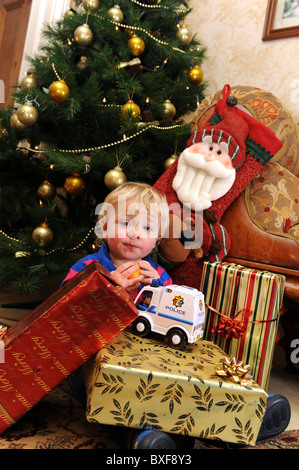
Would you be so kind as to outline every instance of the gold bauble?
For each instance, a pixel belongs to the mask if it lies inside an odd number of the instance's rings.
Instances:
[[[33,88],[33,87],[38,88],[38,83],[34,75],[32,74],[28,74],[27,76],[23,78],[20,85],[22,90]]]
[[[145,48],[145,44],[142,38],[141,38],[135,34],[133,34],[129,40],[128,43],[128,47],[132,55],[137,56],[141,55],[144,52]]]
[[[87,9],[95,11],[99,9],[100,5],[100,1],[98,0],[83,0],[83,6]]]
[[[203,81],[204,75],[199,65],[196,65],[190,69],[187,75],[188,80],[191,85],[198,85]]]
[[[108,171],[105,176],[104,178],[104,182],[107,188],[112,191],[126,182],[126,177],[121,168],[117,166],[113,169]]]
[[[38,191],[38,196],[43,200],[49,200],[53,199],[56,195],[56,187],[48,181],[46,180],[39,186]]]
[[[111,16],[112,20],[113,20],[120,23],[123,21],[124,17],[124,15],[119,5],[115,5],[115,6],[111,8],[108,10],[108,14]]]
[[[140,107],[132,100],[128,100],[127,103],[124,104],[121,109],[121,113],[124,118],[133,118],[131,119],[136,120],[140,117],[141,113]]]
[[[85,187],[85,182],[81,175],[78,173],[74,173],[73,175],[69,177],[65,180],[64,187],[69,194],[74,196],[78,196],[79,195],[84,191]]]
[[[164,164],[164,168],[165,170],[169,168],[174,162],[177,158],[177,155],[173,154],[175,155],[173,155],[165,160]]]
[[[87,24],[84,24],[76,28],[74,35],[75,40],[79,45],[84,46],[88,46],[91,42],[93,38],[93,34],[91,30]]]
[[[35,66],[31,66],[27,71],[27,75],[34,75],[36,70],[36,67]]]
[[[59,81],[55,81],[50,85],[49,90],[49,95],[53,101],[60,103],[65,101],[68,99],[70,91],[68,85],[66,84],[64,80],[57,80]]]
[[[46,222],[43,222],[39,227],[35,228],[32,234],[32,236],[33,240],[39,244],[39,246],[44,247],[48,245],[52,242],[53,238],[53,233]]]
[[[26,126],[30,126],[36,123],[36,122],[38,118],[38,113],[36,109],[30,102],[27,102],[23,105],[21,105],[16,114],[19,121]]]
[[[74,15],[74,11],[71,10],[73,9],[70,9],[68,10],[64,13],[65,18],[66,17],[72,17]]]
[[[162,114],[162,118],[167,119],[171,119],[175,116],[176,112],[176,108],[175,107],[170,101],[171,100],[166,100],[164,103],[164,108]]]
[[[10,123],[11,127],[17,131],[23,131],[27,126],[20,122],[15,112],[11,117],[10,119]]]
[[[88,59],[86,56],[81,56],[77,64],[77,66],[80,70],[84,70],[86,68]]]
[[[184,25],[180,27],[179,28],[176,34],[176,36],[177,40],[179,41],[181,45],[189,45],[192,39],[192,34],[190,30]]]

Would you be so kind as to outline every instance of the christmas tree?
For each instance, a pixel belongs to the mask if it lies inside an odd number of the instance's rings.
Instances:
[[[97,204],[103,201],[108,192],[125,181],[142,181],[153,184],[178,154],[183,150],[190,135],[190,128],[183,117],[195,109],[204,96],[205,84],[200,66],[205,57],[205,50],[186,25],[186,18],[191,10],[186,2],[167,0],[120,0],[116,6],[111,0],[86,0],[75,4],[58,23],[47,25],[44,31],[44,41],[37,55],[28,58],[30,65],[27,74],[16,87],[14,94],[15,106],[0,110],[0,287],[10,282],[16,290],[34,293],[51,274],[67,271],[76,259],[97,248],[94,230]]]

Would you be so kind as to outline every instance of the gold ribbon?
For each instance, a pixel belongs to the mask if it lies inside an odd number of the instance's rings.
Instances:
[[[16,423],[16,422],[10,414],[6,411],[4,407],[0,404],[0,416],[3,421],[9,426],[10,426]]]
[[[249,375],[250,367],[249,365],[244,365],[243,361],[237,362],[235,357],[229,360],[226,356],[222,363],[223,364],[218,365],[216,371],[217,375],[222,377],[226,377],[234,383],[236,384],[247,385],[253,383],[252,376]]]
[[[124,68],[128,66],[132,66],[141,64],[141,60],[139,58],[135,58],[130,61],[128,62],[120,62],[119,67],[120,68]]]

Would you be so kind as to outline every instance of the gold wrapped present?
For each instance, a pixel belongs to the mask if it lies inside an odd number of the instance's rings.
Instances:
[[[86,389],[88,398],[87,409],[87,419],[91,422],[142,429],[151,428],[171,433],[251,445],[255,444],[267,404],[267,393],[253,381],[248,367],[227,356],[218,346],[208,341],[199,341],[182,351],[174,350],[153,336],[149,338],[141,338],[134,335],[127,329],[120,333],[92,358],[85,366]]]

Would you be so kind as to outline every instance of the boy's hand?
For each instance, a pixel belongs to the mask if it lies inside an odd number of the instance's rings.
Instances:
[[[118,267],[118,268],[110,273],[111,278],[123,287],[129,292],[133,292],[137,288],[139,287],[141,281],[143,281],[144,277],[143,275],[129,279],[130,275],[132,275],[136,270],[136,265],[131,262],[127,262]]]
[[[144,285],[150,285],[153,279],[159,279],[159,275],[157,271],[153,268],[149,262],[144,260],[142,260],[138,262],[138,263],[142,276],[143,274],[143,278],[140,282]]]

